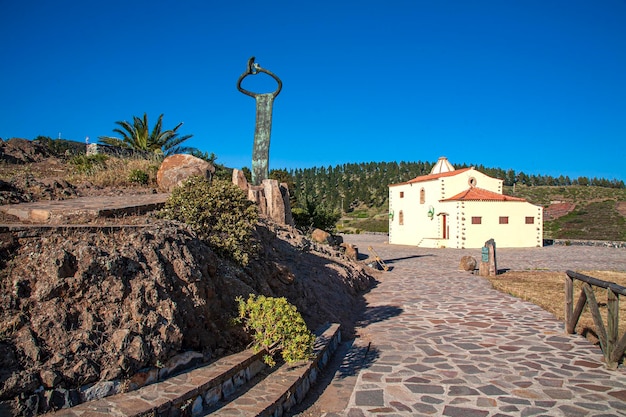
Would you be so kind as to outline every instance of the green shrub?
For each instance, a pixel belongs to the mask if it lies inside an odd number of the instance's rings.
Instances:
[[[336,228],[336,225],[341,216],[341,214],[335,211],[326,209],[320,205],[316,206],[311,202],[307,202],[306,208],[297,207],[292,210],[292,214],[296,227],[302,230],[307,231],[317,228],[330,232],[334,232]]]
[[[51,153],[60,158],[66,158],[67,156],[84,155],[86,150],[86,144],[78,142],[62,139],[53,139],[49,137],[39,135],[32,141],[38,142],[47,148]]]
[[[238,321],[243,323],[244,329],[253,336],[253,348],[257,351],[265,349],[270,353],[264,357],[264,362],[270,366],[275,366],[274,353],[280,350],[285,361],[289,363],[308,359],[311,355],[315,338],[313,334],[309,331],[301,315],[295,306],[291,305],[284,297],[278,298],[261,296],[257,297],[251,293],[246,301],[241,297],[237,298],[239,312]]]
[[[75,171],[80,174],[89,174],[93,173],[96,169],[100,168],[100,169],[104,168],[109,157],[103,154],[95,154],[93,155],[78,155],[70,159],[69,163],[73,166]]]
[[[140,169],[135,169],[131,170],[128,176],[128,180],[132,183],[139,183],[137,184],[147,185],[149,181],[149,174],[146,172]]]
[[[212,182],[202,177],[191,177],[180,186],[174,189],[161,212],[162,217],[187,223],[197,233],[198,237],[204,241],[219,254],[229,257],[243,266],[247,265],[251,256],[257,251],[252,238],[252,233],[258,221],[257,207],[249,200],[240,188],[228,181],[216,180]]]

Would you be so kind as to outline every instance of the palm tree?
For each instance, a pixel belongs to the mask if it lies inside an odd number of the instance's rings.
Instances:
[[[179,136],[178,130],[183,124],[181,121],[174,129],[168,130],[162,130],[162,124],[163,114],[160,115],[152,131],[150,131],[147,115],[145,112],[142,119],[133,115],[133,124],[126,121],[116,121],[115,123],[121,127],[113,129],[114,132],[119,134],[122,138],[107,136],[102,136],[98,138],[104,144],[126,148],[157,153],[166,156],[178,153],[185,153],[197,150],[191,147],[179,146],[194,135]]]

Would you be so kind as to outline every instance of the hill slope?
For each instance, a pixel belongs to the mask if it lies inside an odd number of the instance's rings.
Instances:
[[[544,239],[569,239],[626,241],[626,189],[600,187],[596,186],[567,186],[567,187],[555,186],[526,186],[506,187],[505,193],[526,199],[534,204],[540,205],[546,208],[544,212],[549,214],[552,207],[568,207],[568,209],[552,219],[550,215],[544,217]]]

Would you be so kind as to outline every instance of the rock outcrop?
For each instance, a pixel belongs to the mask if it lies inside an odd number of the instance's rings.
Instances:
[[[49,150],[39,142],[18,138],[12,138],[3,142],[0,138],[0,161],[13,164],[36,162],[42,161],[52,156]]]
[[[157,183],[159,188],[165,192],[171,192],[173,188],[181,184],[183,181],[191,176],[201,176],[210,179],[215,172],[215,167],[205,160],[186,154],[177,154],[168,157],[162,162],[157,173]]]

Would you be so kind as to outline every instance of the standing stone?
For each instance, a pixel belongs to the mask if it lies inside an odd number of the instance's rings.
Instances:
[[[256,186],[248,185],[248,200],[252,201],[256,203],[259,209],[259,215],[268,215],[268,211],[267,202],[265,195],[264,188],[261,186]]]
[[[496,257],[496,245],[494,239],[491,239],[486,242],[484,247],[482,249],[482,255],[481,262],[479,266],[479,275],[484,276],[496,276],[498,273]]]
[[[232,176],[232,182],[245,192],[247,193],[247,199],[254,202],[258,205],[260,215],[267,216],[277,223],[281,224],[294,225],[293,217],[291,211],[288,186],[284,183],[279,184],[277,180],[267,179],[263,180],[261,185],[257,186],[248,183],[242,171],[234,169]]]
[[[288,185],[285,183],[280,183],[280,190],[282,195],[284,208],[285,212],[285,224],[291,225],[293,226],[295,224],[291,210],[290,201],[290,195]]]
[[[268,215],[271,219],[280,224],[285,224],[285,207],[283,197],[277,180],[265,179],[262,183],[264,190],[268,211]]]
[[[242,190],[247,192],[248,188],[248,183],[243,171],[237,169],[233,169],[232,178],[232,180],[233,184],[237,185]]]
[[[210,180],[215,171],[215,167],[210,163],[202,159],[186,154],[177,154],[168,157],[162,162],[157,173],[157,183],[159,188],[165,192],[171,192],[173,188],[182,184],[182,182],[192,176],[201,176]]]

